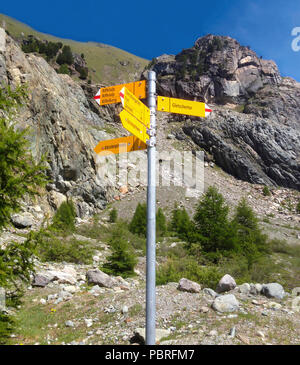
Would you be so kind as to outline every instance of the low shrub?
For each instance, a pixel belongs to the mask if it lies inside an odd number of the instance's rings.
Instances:
[[[119,229],[113,231],[110,239],[109,244],[112,251],[112,254],[108,257],[106,262],[101,269],[108,274],[118,275],[124,277],[124,278],[133,276],[135,275],[134,268],[137,263],[137,259],[135,255],[132,247],[128,241],[123,237],[126,237],[126,228],[119,225]]]
[[[53,218],[53,222],[49,229],[52,229],[67,232],[73,232],[75,229],[75,225],[76,211],[73,202],[69,200],[62,203],[56,212]]]
[[[114,208],[110,211],[109,216],[109,220],[111,223],[115,223],[117,220],[117,218],[118,214],[116,209]]]
[[[185,257],[187,258],[179,259],[169,258],[165,263],[161,265],[157,271],[156,281],[157,285],[161,285],[166,284],[169,282],[177,282],[183,277],[193,281],[198,282],[202,286],[206,287],[215,288],[222,276],[221,272],[219,270],[216,266],[200,266],[194,258],[190,257]]]
[[[41,260],[45,262],[49,261],[62,262],[70,262],[80,264],[88,264],[92,262],[93,250],[89,242],[74,239],[74,238],[67,239],[64,237],[59,238],[51,232],[42,229],[38,232],[32,233],[32,240],[36,243],[37,254]]]

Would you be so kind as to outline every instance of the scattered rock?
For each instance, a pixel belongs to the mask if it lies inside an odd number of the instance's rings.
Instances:
[[[300,296],[300,287],[297,287],[293,289],[291,295],[295,297]]]
[[[234,338],[236,333],[236,329],[237,328],[233,327],[230,329],[229,336],[229,337]]]
[[[128,308],[125,304],[122,308],[121,312],[124,314],[128,313]]]
[[[185,278],[181,278],[183,279],[180,279],[179,284],[177,288],[178,290],[183,291],[189,292],[192,293],[199,293],[201,290],[201,286],[197,283],[189,280]]]
[[[40,304],[46,305],[45,304],[48,302],[46,300],[42,298],[41,300],[40,298]]]
[[[232,312],[239,309],[239,303],[236,298],[233,294],[227,294],[225,295],[221,295],[215,298],[214,303],[213,301],[212,307],[213,309],[219,312]]]
[[[44,287],[48,285],[50,281],[49,278],[43,275],[39,274],[38,274],[34,276],[34,279],[32,283],[32,286],[39,287]]]
[[[236,336],[239,340],[248,345],[250,345],[250,341],[249,338],[248,338],[244,335],[241,334],[237,334]]]
[[[282,305],[276,302],[270,302],[268,303],[267,304],[267,308],[274,309],[274,310],[278,310],[282,308]]]
[[[84,321],[86,325],[88,328],[92,326],[93,324],[93,320],[91,319],[84,319]]]
[[[89,270],[86,275],[87,279],[89,284],[95,284],[101,286],[99,287],[104,287],[111,288],[115,285],[115,281],[108,275],[98,269],[92,269],[94,270]]]
[[[34,224],[34,218],[32,214],[28,212],[24,212],[26,213],[19,214],[15,214],[11,216],[11,220],[13,224],[16,228],[21,228],[19,229],[30,227]]]
[[[264,284],[262,287],[261,294],[262,294],[269,298],[283,299],[285,295],[284,289],[283,288],[280,284],[276,283],[271,283],[267,284]]]
[[[204,306],[200,308],[200,312],[202,313],[206,313],[209,312],[209,308],[205,306]]]
[[[298,312],[300,312],[300,296],[297,296],[297,297],[293,299],[291,304],[293,311]]]
[[[250,292],[250,288],[251,290],[250,284],[246,283],[245,283],[239,286],[239,292],[243,294],[249,294]]]
[[[236,283],[235,280],[229,275],[227,274],[222,277],[217,286],[216,291],[217,293],[221,293],[232,290],[236,287]]]
[[[65,322],[65,326],[68,327],[74,327],[75,326],[73,321],[69,320]]]
[[[219,294],[218,294],[212,289],[208,288],[204,288],[203,291],[203,293],[207,295],[212,297],[213,298],[217,297]]]

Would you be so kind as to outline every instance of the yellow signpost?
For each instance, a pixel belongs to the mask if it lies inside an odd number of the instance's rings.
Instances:
[[[138,151],[147,149],[147,145],[135,136],[127,136],[129,137],[124,137],[108,140],[101,141],[94,149],[94,151],[98,154],[105,155],[112,154],[117,154],[134,151]]]
[[[206,104],[202,102],[192,101],[180,99],[172,98],[161,96],[157,96],[157,110],[159,111],[175,113],[201,117],[205,117],[212,111]]]
[[[120,94],[119,96],[120,90],[124,87],[125,87],[131,91],[138,99],[144,99],[146,96],[146,83],[145,79],[140,81],[130,83],[117,85],[100,89],[96,95],[95,94],[94,98],[99,105],[105,105],[109,104],[118,103],[120,102]]]
[[[125,110],[135,117],[136,119],[142,123],[147,127],[150,128],[150,109],[144,104],[126,87],[124,87],[120,92],[120,96],[122,104]]]
[[[149,140],[150,137],[147,133],[147,127],[138,120],[131,114],[128,111],[124,110],[120,113],[119,117],[120,116],[123,127],[135,136],[145,143]]]

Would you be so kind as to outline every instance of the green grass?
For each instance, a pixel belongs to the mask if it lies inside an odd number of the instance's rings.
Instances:
[[[100,82],[107,85],[113,85],[117,83],[136,81],[131,78],[134,73],[141,73],[149,61],[112,46],[94,42],[80,42],[56,37],[36,31],[27,25],[3,14],[0,14],[0,23],[2,27],[3,19],[6,23],[6,28],[13,37],[20,37],[23,32],[25,36],[32,35],[42,40],[46,40],[56,42],[60,42],[71,47],[72,51],[79,54],[83,53],[89,68],[92,81],[98,83]],[[122,66],[120,62],[126,62],[127,66]],[[101,37],[101,26],[99,32],[99,37]]]

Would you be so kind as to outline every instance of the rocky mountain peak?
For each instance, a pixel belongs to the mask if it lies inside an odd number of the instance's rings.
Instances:
[[[216,36],[210,34],[197,39],[193,47],[184,50],[174,57],[165,55],[157,58],[153,68],[159,74],[160,86],[161,91],[165,96],[169,95],[212,102],[221,103],[228,102],[243,103],[256,93],[260,89],[266,85],[279,85],[282,80],[276,64],[272,61],[264,60],[248,47],[242,46],[235,39],[225,36]]]

